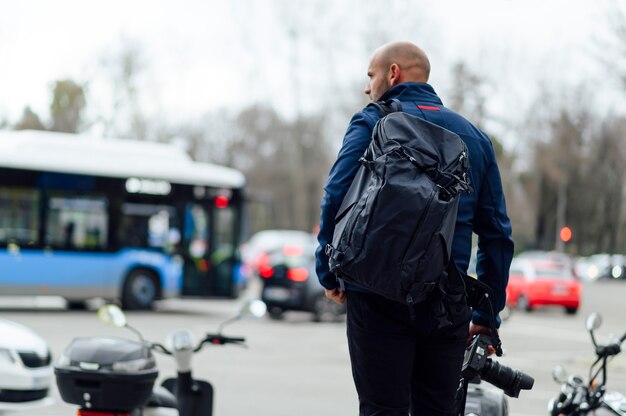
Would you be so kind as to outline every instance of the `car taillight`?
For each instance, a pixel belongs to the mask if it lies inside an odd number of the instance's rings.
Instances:
[[[302,282],[307,280],[309,274],[307,269],[305,268],[292,268],[287,271],[287,278],[292,281],[297,282]]]
[[[263,265],[259,267],[259,275],[263,278],[267,279],[273,277],[274,273],[274,269],[271,266],[267,265]]]

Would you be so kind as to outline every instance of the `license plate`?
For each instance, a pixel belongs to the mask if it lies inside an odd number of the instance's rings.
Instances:
[[[47,376],[37,376],[33,378],[32,383],[32,388],[35,389],[39,389],[47,387],[50,383],[50,378]]]
[[[288,289],[280,287],[269,287],[264,289],[264,293],[263,297],[268,300],[275,301],[284,301],[290,299],[290,292]]]
[[[568,288],[565,286],[554,286],[552,289],[552,293],[556,295],[563,295],[568,293]]]

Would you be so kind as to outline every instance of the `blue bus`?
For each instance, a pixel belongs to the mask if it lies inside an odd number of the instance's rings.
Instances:
[[[0,295],[38,296],[47,295],[65,297],[70,308],[83,308],[87,299],[96,298],[119,301],[127,309],[150,309],[156,300],[176,296],[235,297],[241,287],[239,249],[242,232],[244,177],[241,172],[229,168],[193,161],[181,147],[168,144],[39,131],[0,131]]]

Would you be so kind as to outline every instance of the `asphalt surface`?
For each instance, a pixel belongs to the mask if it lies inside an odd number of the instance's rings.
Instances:
[[[288,313],[283,321],[273,321],[268,318],[237,322],[225,328],[226,335],[247,337],[247,348],[232,346],[209,346],[194,357],[194,373],[197,377],[210,380],[215,386],[215,415],[220,416],[256,415],[261,416],[285,416],[344,415],[357,414],[358,403],[352,382],[345,333],[345,323],[314,323],[306,313]],[[533,391],[523,391],[518,399],[509,399],[510,415],[535,416],[547,414],[547,401],[558,392],[559,386],[552,380],[551,371],[556,365],[562,364],[570,371],[586,377],[594,356],[589,337],[584,327],[585,316],[594,311],[603,315],[603,326],[597,331],[599,341],[606,341],[609,335],[620,336],[626,331],[626,281],[585,284],[582,307],[576,316],[566,315],[562,309],[548,308],[527,313],[516,310],[500,329],[506,355],[499,360],[502,364],[525,371],[536,379]],[[133,338],[133,334],[127,330],[107,327],[98,321],[95,311],[67,311],[59,308],[60,302],[55,300],[0,298],[0,316],[27,325],[47,340],[56,359],[74,336],[109,335]],[[252,285],[240,300],[169,300],[159,303],[157,312],[128,313],[128,321],[150,341],[164,341],[168,333],[181,328],[189,329],[199,337],[204,333],[214,331],[221,322],[234,315],[243,299],[259,296],[258,286]],[[610,362],[607,387],[626,393],[626,353]],[[76,407],[62,402],[54,385],[51,394],[55,403],[48,407],[18,414],[43,416],[76,414]],[[174,366],[170,357],[157,356],[160,372],[158,381],[173,374]]]

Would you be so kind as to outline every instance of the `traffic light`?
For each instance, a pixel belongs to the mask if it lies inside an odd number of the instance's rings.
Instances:
[[[562,227],[559,234],[562,241],[565,243],[569,242],[572,238],[572,230],[567,226],[563,226],[565,227]]]

